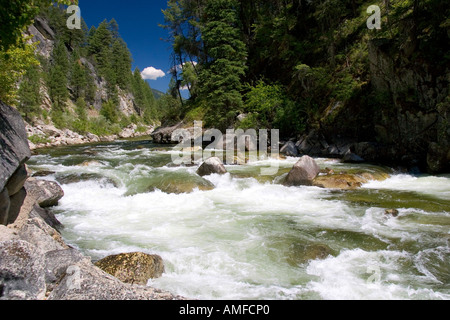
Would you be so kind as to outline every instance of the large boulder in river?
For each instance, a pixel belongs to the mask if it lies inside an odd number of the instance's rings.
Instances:
[[[197,172],[200,176],[207,176],[213,174],[224,174],[228,173],[224,165],[220,159],[220,158],[216,157],[212,157],[208,159],[207,159],[200,167]]]
[[[303,156],[294,166],[287,176],[285,180],[284,185],[289,186],[303,186],[301,185],[311,186],[313,181],[318,175],[320,172],[320,168],[313,158],[307,156]]]
[[[31,157],[31,152],[29,147],[27,134],[23,120],[18,111],[0,101],[0,196],[3,200],[0,206],[0,223],[5,225],[14,221],[10,216],[10,207],[17,207],[17,200],[15,200],[15,204],[11,205],[11,198],[23,191],[22,189],[27,176],[27,171],[25,165],[26,161]]]
[[[58,183],[52,181],[40,180],[34,178],[30,178],[26,181],[25,186],[26,190],[29,195],[34,198],[40,207],[45,208],[56,206],[61,198],[64,196],[64,192]]]
[[[151,255],[139,252],[132,253],[127,253],[109,256],[95,263],[95,265],[107,273],[115,277],[125,283],[146,285],[149,279],[153,279],[161,277],[164,272],[164,264],[162,258],[157,255]]]

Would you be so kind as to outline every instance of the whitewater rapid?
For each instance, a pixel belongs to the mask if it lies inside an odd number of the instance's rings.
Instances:
[[[60,181],[62,176],[77,176],[82,178],[61,182],[65,195],[54,212],[65,227],[62,231],[65,240],[96,260],[112,254],[137,251],[160,255],[165,262],[166,272],[161,278],[149,281],[149,285],[194,299],[291,299],[450,299],[450,176],[417,176],[397,174],[382,182],[370,182],[357,191],[340,192],[312,187],[286,187],[277,183],[277,178],[262,181],[256,174],[261,167],[272,165],[274,160],[268,160],[244,166],[227,166],[229,174],[204,177],[215,186],[213,190],[178,194],[169,194],[148,186],[157,179],[182,177],[193,178],[198,167],[174,167],[170,165],[170,150],[161,150],[150,144],[137,148],[135,143],[124,142],[90,147],[90,153],[83,153],[87,147],[76,147],[40,153],[31,159],[30,168],[35,171],[44,170],[54,172],[44,179]],[[352,169],[336,160],[317,159],[322,168]],[[279,160],[281,178],[298,159]],[[400,215],[396,218],[385,215],[386,205],[394,205]],[[80,166],[86,159],[92,162]]]

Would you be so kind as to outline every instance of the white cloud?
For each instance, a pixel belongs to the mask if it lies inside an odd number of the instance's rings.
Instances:
[[[141,73],[143,79],[148,80],[156,80],[165,76],[166,75],[162,70],[154,68],[155,67],[147,67],[149,68],[145,68]]]

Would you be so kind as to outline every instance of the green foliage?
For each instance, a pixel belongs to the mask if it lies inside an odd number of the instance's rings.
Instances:
[[[40,111],[41,97],[40,91],[41,83],[41,78],[40,71],[38,67],[33,64],[27,71],[22,80],[18,92],[18,109],[22,114],[27,121],[32,122],[35,117],[39,115]]]
[[[28,137],[29,141],[33,143],[34,144],[44,144],[49,143],[52,141],[47,137],[39,135],[33,135]]]
[[[21,32],[28,26],[31,25],[33,20],[42,8],[48,7],[52,4],[53,0],[16,0],[12,1],[6,0],[1,0],[0,21],[0,51],[7,52],[12,47],[17,46],[22,47],[25,43]],[[78,3],[78,1],[62,0],[56,1],[56,3],[69,5]]]
[[[169,94],[166,94],[160,98],[157,102],[158,110],[161,110],[162,115],[161,116],[161,121],[164,123],[168,122],[171,123],[179,122],[182,118],[181,109],[181,105],[179,99]]]
[[[142,78],[140,70],[136,68],[133,74],[131,83],[132,89],[135,99],[135,103],[138,113],[146,124],[150,124],[158,118],[158,113],[156,109],[156,102],[154,98],[153,92],[151,88],[147,82]]]
[[[89,122],[86,103],[84,99],[80,97],[77,101],[76,104],[76,119],[72,122],[71,126],[74,130],[75,131],[81,134],[85,134],[88,132]]]
[[[170,112],[175,116],[180,114],[192,119],[190,111],[202,107],[206,125],[222,129],[234,125],[237,113],[246,112],[249,116],[238,125],[246,127],[265,126],[270,127],[279,126],[288,135],[294,135],[310,127],[320,126],[323,114],[331,104],[338,102],[344,107],[339,110],[345,111],[347,106],[370,101],[370,97],[377,94],[370,86],[369,41],[374,38],[385,38],[395,60],[407,59],[410,63],[424,60],[438,65],[445,70],[450,57],[448,43],[450,7],[440,0],[393,0],[381,2],[382,16],[382,30],[369,30],[366,25],[368,7],[374,3],[363,0],[346,1],[332,0],[303,1],[285,0],[262,1],[242,0],[181,1],[169,0],[164,14],[166,23],[163,27],[170,31],[170,38],[173,48],[173,62],[174,92],[185,86],[190,89],[191,97],[178,112]],[[257,84],[251,88],[241,86],[244,82]],[[260,83],[258,79],[266,79],[271,85]],[[192,69],[189,64],[190,60],[198,62]]]
[[[243,107],[242,96],[242,79],[245,75],[246,68],[245,61],[247,54],[246,47],[241,38],[238,22],[238,15],[235,9],[239,2],[232,0],[213,0],[206,3],[205,10],[205,18],[202,22],[201,32],[204,44],[208,49],[208,61],[200,72],[199,81],[201,85],[201,94],[209,103],[209,111],[206,117],[207,126],[216,126],[221,129],[225,129],[234,122],[236,116]]]
[[[112,46],[112,63],[111,67],[116,76],[115,78],[116,80],[115,84],[119,86],[121,89],[125,90],[129,89],[131,80],[131,56],[125,42],[121,39],[116,39]]]
[[[87,96],[88,84],[88,78],[87,80],[88,73],[85,66],[82,63],[78,52],[73,52],[71,59],[71,68],[70,86],[73,91],[73,98],[76,100],[81,97],[84,98]]]
[[[111,125],[109,121],[104,117],[103,116],[99,116],[99,117],[90,118],[89,121],[88,131],[98,136],[107,136],[111,134],[111,130],[109,129]]]
[[[204,120],[206,110],[205,109],[203,106],[198,106],[198,107],[191,109],[193,110],[188,111],[185,117],[184,118],[185,122],[189,123],[193,123],[195,121],[200,121]]]
[[[56,45],[55,49],[53,50],[52,57],[53,62],[49,73],[48,84],[50,96],[53,102],[57,104],[59,108],[63,108],[65,105],[69,97],[68,86],[69,62],[68,57],[68,53],[67,49],[65,45],[61,40]]]
[[[17,95],[18,93],[17,84],[30,68],[39,64],[34,53],[36,45],[26,44],[22,47],[16,46],[7,46],[10,48],[6,51],[0,51],[0,99],[5,103],[13,105],[17,104]]]
[[[248,86],[248,91],[245,95],[245,109],[248,114],[246,118],[238,126],[244,129],[254,128],[259,129],[265,129],[280,128],[284,134],[292,134],[292,132],[299,132],[305,128],[306,118],[296,104],[286,93],[284,88],[279,84],[270,85],[261,80],[254,86]]]
[[[100,113],[104,118],[112,124],[116,124],[118,123],[120,119],[119,112],[116,106],[113,101],[110,100],[104,103],[103,104]]]
[[[58,103],[54,103],[50,114],[51,119],[53,123],[56,128],[63,129],[68,127],[69,120],[67,116],[64,111],[64,108],[60,107]]]
[[[285,96],[282,87],[279,85],[267,85],[262,81],[258,81],[255,87],[249,87],[249,92],[245,96],[246,101],[245,103],[246,111],[251,113],[256,119],[258,128],[270,128],[276,117],[277,110],[284,107]]]
[[[67,128],[83,134],[90,132],[101,136],[120,133],[123,128],[133,123],[140,124],[142,131],[145,127],[141,124],[152,124],[157,121],[160,113],[149,84],[141,78],[139,70],[134,78],[131,69],[132,58],[126,44],[120,36],[118,23],[114,20],[102,22],[97,28],[93,27],[89,30],[83,19],[81,30],[67,28],[66,23],[68,17],[65,7],[57,4],[76,4],[78,1],[58,1],[52,6],[50,0],[40,0],[26,1],[18,0],[2,4],[2,11],[0,15],[2,27],[0,34],[0,99],[9,104],[15,104],[29,122],[40,116],[46,121],[51,120],[55,126],[62,129]],[[30,45],[22,37],[22,32],[39,12],[41,18],[48,21],[50,26],[55,33],[55,43],[50,59],[35,56],[36,44]],[[88,110],[95,101],[97,88],[93,76],[95,72],[105,79],[108,101],[103,104],[99,116],[89,117]],[[136,103],[138,113],[127,117],[118,110],[118,96],[120,88],[126,93],[131,91],[137,96]],[[51,111],[40,110],[40,106],[43,102],[40,93],[41,86],[47,87],[52,103]],[[73,112],[68,106],[69,99],[76,102]],[[37,143],[45,141],[39,137],[33,137]]]

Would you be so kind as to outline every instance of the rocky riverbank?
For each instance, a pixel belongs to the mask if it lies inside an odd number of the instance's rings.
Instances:
[[[94,265],[90,258],[83,255],[80,251],[67,245],[56,228],[61,227],[54,216],[47,210],[38,205],[38,198],[34,195],[38,193],[42,202],[46,194],[50,199],[55,196],[35,180],[27,185],[27,195],[18,218],[14,223],[7,226],[0,226],[0,300],[164,300],[182,299],[167,292],[148,287],[141,281],[141,286],[123,282]],[[40,181],[43,185],[47,182]]]
[[[118,135],[100,136],[90,133],[83,135],[79,134],[68,129],[57,129],[54,125],[40,124],[33,126],[27,123],[26,124],[26,132],[29,138],[29,146],[32,151],[41,148],[56,147],[68,145],[78,145],[103,142],[109,142],[121,139],[127,139],[152,135],[156,127],[148,126],[139,128],[136,124],[132,124],[125,128]]]
[[[29,178],[26,163],[31,155],[24,122],[16,110],[0,102],[0,114],[2,126],[0,128],[0,196],[0,300],[173,300],[182,298],[173,294],[145,286],[143,277],[159,276],[163,271],[163,261],[158,257],[138,253],[139,259],[124,259],[121,263],[132,261],[134,269],[125,267],[128,273],[127,283],[123,282],[94,265],[90,258],[85,256],[79,251],[65,243],[58,229],[63,227],[52,213],[47,208],[56,205],[65,194],[57,183]],[[52,128],[52,135],[60,137],[59,143],[73,144],[89,142],[78,137],[70,137],[71,133]],[[133,284],[136,277],[141,285]],[[112,267],[111,263],[106,265],[105,269]],[[75,141],[65,140],[68,136]],[[115,267],[124,269],[124,265]],[[155,268],[154,273],[148,268]],[[42,128],[48,132],[50,128]]]

